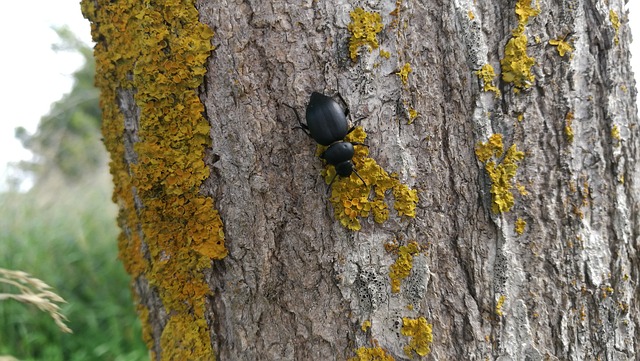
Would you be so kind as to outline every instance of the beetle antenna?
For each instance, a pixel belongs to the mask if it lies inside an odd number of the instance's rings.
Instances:
[[[353,171],[363,183],[365,186],[366,188],[367,186],[367,184],[364,180],[357,172],[354,168]]]

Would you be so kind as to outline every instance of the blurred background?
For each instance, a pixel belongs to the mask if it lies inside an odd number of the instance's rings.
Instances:
[[[129,288],[129,279],[117,258],[117,241],[116,208],[111,199],[112,186],[107,166],[108,157],[101,142],[98,92],[94,87],[94,66],[89,22],[82,17],[78,0],[4,2],[0,14],[0,37],[3,51],[0,60],[0,228],[0,269],[22,270],[45,282],[68,303],[59,304],[73,333],[63,333],[48,314],[31,305],[11,299],[0,300],[0,360],[24,360],[61,361],[110,360],[127,361],[148,360],[148,352],[141,338],[141,329]],[[0,294],[17,293],[19,288],[7,284],[0,272]]]
[[[67,303],[61,306],[73,334],[62,333],[49,315],[31,306],[11,300],[0,301],[0,357],[9,355],[21,360],[114,360],[123,361],[148,359],[130,292],[128,278],[117,258],[116,208],[111,201],[111,180],[107,170],[108,157],[101,142],[98,92],[93,86],[94,67],[89,23],[81,16],[78,0],[6,2],[0,15],[0,37],[4,53],[0,60],[0,246],[0,268],[25,271],[49,284]],[[627,7],[634,37],[640,40],[640,26],[631,20],[640,15],[640,2],[631,0]],[[636,74],[640,71],[640,41],[632,43],[632,65]],[[0,282],[0,293],[16,291]]]

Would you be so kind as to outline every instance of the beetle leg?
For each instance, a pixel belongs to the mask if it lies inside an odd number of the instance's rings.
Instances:
[[[362,146],[369,147],[367,144],[359,142],[351,142],[351,144],[355,146],[356,145]]]
[[[312,137],[309,132],[307,126],[303,124],[299,125],[301,126],[296,126],[291,129],[301,129],[307,136]]]
[[[311,135],[306,124],[302,123],[301,119],[298,112],[296,108],[287,104],[283,103],[281,103],[281,104],[286,106],[293,110],[296,116],[299,126],[296,126],[291,129],[300,129],[304,131],[307,136],[311,137]]]
[[[344,107],[343,109],[345,117],[348,117],[350,113],[347,102],[345,100],[339,92],[338,91],[337,95],[344,105]]]
[[[338,97],[344,105],[343,111],[345,116],[345,117],[349,118],[352,124],[354,123],[353,119],[350,115],[350,111],[347,103],[345,99],[344,99],[339,91],[339,87],[338,90],[337,95]],[[354,126],[346,133],[348,134],[354,130],[356,126]]]
[[[358,125],[354,125],[348,130],[347,134],[351,133],[352,131],[356,129]],[[364,117],[357,119],[354,123],[352,119],[352,124],[356,124],[357,123],[359,124],[361,120],[365,119],[365,117]]]
[[[337,172],[332,179],[327,187],[326,195],[327,193],[328,195],[331,188],[331,186],[337,177]]]
[[[344,98],[342,96],[340,92],[340,88],[338,79],[336,79],[336,83],[337,95],[344,105],[344,107],[343,109],[345,117],[348,117],[350,112],[349,109],[348,105]]]

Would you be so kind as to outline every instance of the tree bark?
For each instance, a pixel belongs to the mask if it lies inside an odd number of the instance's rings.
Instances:
[[[84,0],[83,11],[92,22],[102,100],[105,143],[112,156],[116,203],[120,204],[121,257],[132,276],[147,343],[157,359],[284,360],[406,359],[418,357],[437,360],[631,360],[638,359],[640,208],[640,165],[635,86],[629,63],[630,32],[623,1],[470,1],[386,2],[308,1],[304,3],[203,1],[152,1],[146,4]],[[339,179],[327,195],[324,168],[314,142],[300,131],[290,104],[303,113],[312,91],[345,98],[354,121],[367,133],[366,144],[354,158],[356,168],[374,164],[372,173],[363,170],[371,194],[355,199],[343,190],[364,187],[358,178]],[[361,207],[356,218],[348,212],[357,199]],[[417,191],[417,205],[412,210],[411,193]],[[376,204],[376,189],[384,193]]]

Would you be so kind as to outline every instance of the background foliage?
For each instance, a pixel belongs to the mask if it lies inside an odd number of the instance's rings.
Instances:
[[[34,160],[22,162],[18,165],[22,170],[33,173],[37,187],[41,183],[50,181],[54,178],[61,178],[66,183],[74,183],[84,178],[86,174],[97,172],[99,168],[104,166],[107,157],[103,146],[100,141],[101,113],[98,101],[99,92],[94,86],[95,65],[92,49],[87,45],[78,39],[66,28],[55,29],[61,40],[60,44],[54,45],[54,49],[61,51],[75,51],[84,57],[84,66],[73,74],[74,85],[71,91],[52,105],[49,113],[41,118],[36,134],[30,134],[22,127],[16,129],[16,137],[22,142],[23,146],[34,154]]]
[[[34,185],[27,193],[21,193],[13,190],[0,194],[0,267],[25,271],[53,286],[54,290],[68,302],[62,309],[74,334],[63,334],[49,316],[33,307],[10,301],[0,302],[0,355],[10,355],[22,360],[116,360],[123,361],[148,359],[146,348],[141,339],[141,328],[135,313],[129,286],[129,279],[117,257],[116,241],[118,232],[115,220],[117,211],[111,200],[112,187],[107,167],[107,155],[100,141],[100,115],[97,90],[93,86],[94,65],[90,48],[75,38],[68,30],[59,29],[62,42],[57,49],[77,51],[85,57],[85,66],[73,74],[75,82],[73,89],[52,106],[50,113],[42,118],[36,134],[29,134],[23,129],[18,129],[16,133],[26,148],[34,152],[34,161],[20,163],[19,167],[33,177]]]

